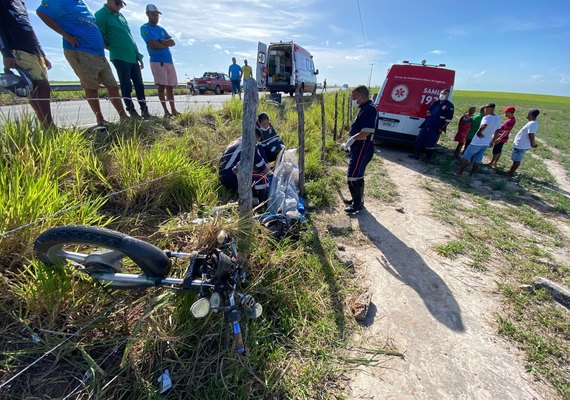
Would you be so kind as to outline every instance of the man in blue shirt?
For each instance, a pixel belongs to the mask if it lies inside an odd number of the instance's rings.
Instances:
[[[179,115],[175,107],[173,88],[178,85],[177,77],[171,53],[169,49],[175,45],[173,38],[169,35],[165,29],[158,25],[160,12],[156,6],[149,3],[146,7],[146,13],[149,22],[141,26],[140,30],[141,35],[147,46],[150,57],[151,70],[154,77],[154,81],[158,88],[158,95],[163,108],[165,117],[170,117]],[[170,105],[171,111],[169,112],[167,106],[167,100]]]
[[[349,139],[341,145],[342,148],[349,151],[350,157],[347,175],[347,182],[352,198],[353,199],[344,201],[349,206],[344,210],[347,214],[352,215],[356,214],[364,208],[364,175],[367,164],[371,161],[374,153],[374,144],[372,140],[372,136],[377,125],[378,117],[378,113],[372,102],[369,99],[369,89],[362,85],[355,88],[352,92],[352,97],[353,107],[358,107],[359,111],[351,126],[349,133]]]
[[[3,57],[5,71],[17,67],[24,70],[32,80],[33,90],[30,96],[30,105],[36,114],[44,129],[48,129],[54,125],[50,105],[50,86],[47,75],[47,70],[51,68],[51,64],[47,59],[31,26],[26,8],[23,0],[0,0],[0,47]]]
[[[242,69],[236,62],[236,58],[232,56],[232,63],[228,70],[228,74],[230,78],[232,85],[232,98],[236,94],[238,94],[241,100],[241,90],[240,83],[242,76]]]
[[[450,92],[447,88],[440,92],[439,100],[434,102],[426,114],[426,118],[420,127],[421,129],[414,145],[414,153],[408,156],[411,158],[419,159],[421,151],[425,151],[428,161],[432,157],[435,147],[442,132],[445,132],[447,126],[453,118],[454,110],[454,105],[448,100]]]
[[[83,0],[43,0],[37,10],[38,17],[49,27],[63,37],[63,45],[65,57],[80,80],[81,84],[84,88],[87,100],[96,117],[98,127],[105,127],[107,123],[102,114],[99,101],[98,90],[100,83],[106,87],[112,104],[122,120],[128,118],[121,101],[116,80],[113,75],[109,64],[104,55],[104,42],[100,31],[96,24],[95,18]]]

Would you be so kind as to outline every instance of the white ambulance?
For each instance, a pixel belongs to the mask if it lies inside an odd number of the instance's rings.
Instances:
[[[309,51],[291,41],[289,42],[273,42],[268,45],[258,42],[257,64],[256,79],[260,90],[266,90],[272,93],[284,92],[293,95],[297,89],[301,94],[306,93],[315,93],[317,88],[317,79],[318,69],[315,69],[313,58]]]
[[[455,76],[455,71],[445,68],[445,64],[433,65],[427,65],[425,61],[420,64],[414,64],[404,60],[401,64],[395,64],[390,67],[384,82],[375,100],[375,104],[379,113],[378,125],[374,137],[374,142],[386,142],[409,143],[414,142],[420,130],[420,126],[424,121],[428,110],[433,102],[438,100],[439,94],[443,89],[450,89],[450,101],[452,96]]]

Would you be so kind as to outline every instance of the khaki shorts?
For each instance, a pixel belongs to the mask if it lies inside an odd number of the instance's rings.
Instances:
[[[176,87],[178,84],[176,72],[174,65],[170,63],[162,62],[151,62],[151,70],[153,74],[155,84],[158,85]]]
[[[118,85],[116,80],[112,72],[110,65],[105,57],[91,54],[86,52],[74,50],[64,49],[64,53],[65,57],[80,80],[81,85],[86,89],[98,89],[100,85],[107,87],[117,87]]]
[[[31,54],[24,51],[18,50],[12,50],[17,66],[18,66],[26,71],[32,80],[36,81],[43,80],[48,80],[46,63],[44,57],[40,55]]]

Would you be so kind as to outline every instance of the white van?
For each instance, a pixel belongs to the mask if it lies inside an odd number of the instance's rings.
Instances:
[[[257,66],[256,77],[258,84],[259,90],[266,90],[272,93],[284,92],[293,95],[297,89],[301,94],[306,93],[315,93],[317,88],[317,80],[318,68],[316,71],[313,62],[313,57],[307,50],[291,41],[292,42],[273,42],[268,45],[258,42]]]

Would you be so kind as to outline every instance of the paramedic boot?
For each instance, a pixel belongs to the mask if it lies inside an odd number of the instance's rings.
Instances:
[[[350,206],[345,208],[345,211],[353,205],[353,201],[355,194],[355,188],[351,186],[349,186],[350,195],[350,199],[344,199],[343,201],[345,205]]]
[[[353,195],[353,204],[345,209],[345,212],[350,215],[354,215],[358,213],[359,213],[359,211],[363,209],[363,194],[364,188],[362,185],[361,187],[357,187],[351,188],[351,191]]]

